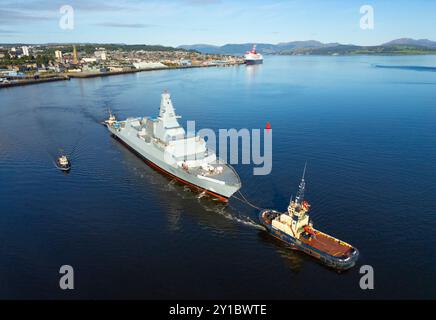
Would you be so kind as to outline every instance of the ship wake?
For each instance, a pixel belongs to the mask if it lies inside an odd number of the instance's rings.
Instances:
[[[219,207],[220,206],[212,207],[205,207],[204,209],[209,212],[213,212],[218,214],[227,219],[242,225],[244,225],[255,229],[264,230],[263,226],[259,224],[250,217],[244,214],[237,213],[238,211],[237,209],[226,205],[227,206],[223,206]],[[229,208],[230,209],[235,212],[229,212]]]

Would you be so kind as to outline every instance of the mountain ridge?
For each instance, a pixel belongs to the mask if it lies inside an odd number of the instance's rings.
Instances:
[[[315,40],[297,41],[283,42],[275,44],[265,43],[257,43],[256,46],[257,51],[263,54],[295,55],[304,54],[357,54],[361,52],[364,54],[410,54],[433,53],[436,49],[436,41],[425,39],[400,38],[375,46],[363,46],[351,44],[343,44],[335,42],[331,43],[325,43]],[[253,47],[253,43],[242,43],[240,44],[226,44],[221,46],[205,44],[181,45],[176,47],[187,50],[195,50],[203,53],[218,54],[242,55]]]
[[[427,39],[420,39],[404,38],[400,38],[388,42],[383,44],[384,45],[413,45],[427,47],[432,48],[436,48],[436,41],[434,41]]]

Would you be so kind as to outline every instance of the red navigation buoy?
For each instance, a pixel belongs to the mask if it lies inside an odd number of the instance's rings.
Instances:
[[[270,122],[267,122],[266,124],[266,128],[267,130],[271,129],[271,127]]]

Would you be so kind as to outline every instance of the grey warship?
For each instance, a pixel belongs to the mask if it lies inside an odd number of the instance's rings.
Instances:
[[[113,136],[125,145],[152,167],[173,178],[199,192],[206,193],[219,200],[227,202],[230,197],[241,188],[241,182],[239,176],[232,166],[217,158],[215,152],[207,147],[205,140],[199,136],[187,136],[185,131],[178,121],[180,117],[176,115],[169,93],[165,90],[162,94],[158,118],[145,117],[129,118],[119,122],[112,113],[104,123]]]

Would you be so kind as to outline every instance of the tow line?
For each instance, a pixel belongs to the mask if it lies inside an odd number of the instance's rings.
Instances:
[[[238,191],[239,195],[243,198],[242,199],[234,195],[232,197],[246,204],[251,207],[260,211],[261,210],[263,210],[263,208],[261,208],[253,204],[249,201],[247,199],[242,193],[239,189]]]

